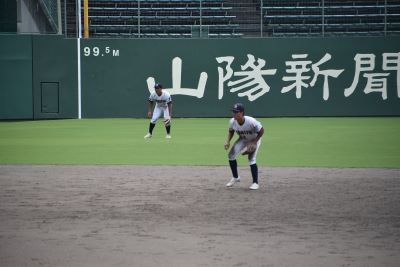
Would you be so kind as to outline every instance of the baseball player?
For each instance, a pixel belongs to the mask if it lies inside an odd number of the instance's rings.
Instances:
[[[252,117],[244,115],[244,106],[240,102],[234,105],[232,110],[233,114],[233,118],[230,119],[227,139],[225,145],[225,150],[228,150],[230,146],[230,142],[236,132],[240,137],[236,140],[228,154],[229,163],[233,178],[225,185],[228,187],[232,187],[235,183],[240,182],[240,177],[238,173],[236,157],[240,153],[247,155],[253,181],[249,189],[255,190],[259,188],[258,179],[258,168],[256,162],[257,153],[261,143],[261,138],[264,133],[263,127],[259,121]]]
[[[171,138],[170,132],[171,128],[172,103],[171,95],[166,91],[162,91],[162,84],[156,83],[154,87],[155,91],[150,94],[148,101],[148,112],[147,114],[150,119],[151,117],[148,133],[143,137],[147,139],[152,137],[153,130],[156,124],[156,122],[162,115],[164,118],[164,123],[167,133],[166,138],[169,139]]]

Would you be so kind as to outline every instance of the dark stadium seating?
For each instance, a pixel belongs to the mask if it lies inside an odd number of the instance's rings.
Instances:
[[[98,0],[94,1],[89,1],[89,15],[90,37],[104,37],[108,36],[117,37],[189,37],[200,36],[200,32],[208,37],[219,37],[224,35],[233,36],[241,36],[234,31],[239,26],[233,22],[236,16],[228,14],[232,8],[224,5],[225,0],[201,0],[201,7],[199,1],[187,0],[150,0],[140,1],[114,0]]]
[[[334,36],[371,36],[400,35],[400,0],[262,0],[135,0],[89,0],[89,34],[91,38],[102,37],[118,37],[129,38],[150,37],[181,38],[204,37],[268,37],[303,36],[311,37]],[[69,5],[65,30],[68,36],[76,36],[77,29],[74,4],[72,0]]]
[[[264,22],[270,36],[338,36],[353,35],[357,36],[370,35],[374,36],[400,34],[400,1],[392,0],[387,0],[385,5],[385,0],[368,0],[364,1],[356,0],[345,0],[337,1],[333,0],[317,1],[299,1],[295,0],[277,1],[271,1],[265,0],[263,8],[264,16]]]

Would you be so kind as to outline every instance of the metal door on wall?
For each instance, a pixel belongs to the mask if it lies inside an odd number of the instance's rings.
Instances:
[[[41,113],[45,113],[58,114],[59,112],[59,83],[57,82],[41,82]]]

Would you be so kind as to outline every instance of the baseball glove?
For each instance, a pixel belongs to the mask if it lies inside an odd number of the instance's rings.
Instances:
[[[256,144],[252,142],[252,143],[247,144],[241,151],[241,154],[244,155],[252,154],[257,148],[257,144]]]

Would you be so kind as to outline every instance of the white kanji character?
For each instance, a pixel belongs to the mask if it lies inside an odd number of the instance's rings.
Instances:
[[[164,88],[172,95],[184,95],[193,96],[198,98],[202,98],[204,94],[206,83],[209,75],[205,72],[201,72],[198,83],[198,87],[196,89],[190,88],[182,88],[181,85],[182,65],[182,61],[180,57],[175,57],[172,61],[172,88]],[[148,77],[147,82],[149,92],[152,92],[155,84],[155,77]]]
[[[217,57],[216,59],[218,63],[227,62],[226,69],[226,75],[224,76],[223,72],[223,68],[219,67],[218,66],[219,80],[218,89],[219,87],[218,94],[218,99],[222,99],[223,95],[224,85],[225,81],[229,80],[233,75],[233,69],[231,68],[231,64],[232,64],[235,58],[232,56],[228,56],[224,57]]]
[[[397,94],[400,99],[400,52],[397,53],[383,53],[383,60],[382,69],[385,70],[395,70],[397,73],[396,78],[397,76]]]
[[[344,92],[345,97],[347,97],[351,95],[355,90],[358,84],[359,80],[360,73],[363,71],[370,71],[374,70],[375,66],[375,55],[373,54],[356,54],[354,58],[354,59],[356,63],[356,68],[354,78],[351,86],[345,89]]]
[[[330,76],[336,78],[344,71],[344,69],[338,70],[325,70],[321,71],[319,68],[320,65],[330,60],[332,56],[328,53],[326,53],[324,57],[318,62],[314,64],[312,64],[312,69],[315,74],[312,81],[310,82],[310,86],[314,88],[318,75],[323,75],[324,77],[323,92],[323,98],[325,101],[328,100],[329,96],[329,92],[328,77]]]
[[[366,73],[362,75],[364,76],[363,77],[367,78],[367,83],[363,93],[367,94],[373,92],[381,92],[382,94],[382,99],[385,100],[387,99],[387,79],[386,77],[390,74],[388,73],[374,73],[372,74]]]
[[[263,77],[265,75],[273,75],[276,73],[276,69],[269,69],[263,70],[262,68],[266,66],[266,61],[259,58],[256,60],[254,56],[250,54],[247,54],[248,60],[245,65],[241,65],[241,71],[233,72],[231,65],[233,61],[234,57],[227,57],[217,58],[217,62],[221,63],[221,62],[225,61],[228,63],[226,68],[227,70],[227,75],[223,76],[223,72],[222,68],[218,67],[219,77],[219,99],[221,99],[223,95],[223,88],[224,82],[228,80],[227,85],[234,88],[230,89],[232,93],[249,88],[249,89],[245,91],[237,94],[241,97],[247,96],[249,101],[253,101],[260,97],[266,93],[270,91],[270,86],[266,83]],[[240,77],[244,77],[234,81],[229,80],[233,76]]]
[[[304,60],[302,61],[286,61],[285,64],[290,67],[287,71],[287,73],[292,73],[296,75],[294,76],[285,76],[281,79],[284,81],[292,81],[294,82],[290,85],[286,86],[282,88],[281,93],[286,93],[290,91],[295,88],[296,90],[296,98],[301,98],[302,91],[302,87],[308,88],[309,85],[303,81],[308,79],[312,76],[303,76],[303,73],[310,71],[310,68],[306,66],[312,63],[312,62],[308,60]],[[293,59],[303,59],[307,58],[308,54],[297,54],[292,56]]]

